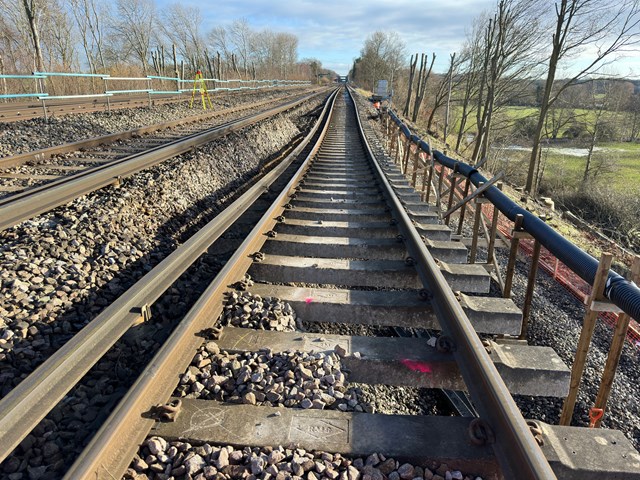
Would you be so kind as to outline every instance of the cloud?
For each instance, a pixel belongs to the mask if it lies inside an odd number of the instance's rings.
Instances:
[[[329,0],[273,1],[239,0],[232,2],[217,2],[214,8],[208,8],[198,1],[181,1],[201,8],[205,21],[204,30],[208,31],[215,26],[229,23],[238,18],[246,18],[253,27],[259,29],[265,28],[292,33],[299,38],[299,57],[317,57],[325,66],[345,75],[360,51],[367,36],[377,30],[396,31],[408,46],[408,53],[435,51],[438,57],[435,68],[441,70],[446,69],[449,54],[461,48],[466,31],[479,13],[494,6],[494,0],[449,0],[445,2],[418,2],[406,0],[355,0],[345,1]],[[172,0],[160,0],[161,5],[168,5]]]

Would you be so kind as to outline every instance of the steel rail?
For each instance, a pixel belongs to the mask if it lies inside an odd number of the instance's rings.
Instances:
[[[46,103],[47,114],[51,116],[79,113],[107,112],[107,102],[95,100],[83,102],[64,100],[52,100]],[[43,117],[43,105],[30,102],[13,102],[0,105],[0,123],[9,123]],[[114,110],[150,105],[148,94],[140,95],[135,94],[126,96],[128,98],[110,97],[110,108]],[[180,92],[169,92],[155,91],[150,93],[156,96],[151,101],[156,105],[178,103],[186,100]],[[284,85],[282,86],[270,86],[266,88],[302,88],[308,85]],[[243,95],[247,91],[225,91],[224,94]]]
[[[25,379],[0,401],[0,462],[4,460],[11,452],[72,388],[127,331],[131,326],[143,318],[143,310],[152,304],[249,208],[294,161],[314,138],[321,123],[317,122],[301,142],[272,170],[260,179],[235,201],[186,242],[180,246],[100,314]]]
[[[0,232],[34,216],[48,211],[84,195],[109,185],[131,175],[191,150],[199,146],[295,107],[319,94],[315,93],[298,100],[292,101],[260,113],[243,117],[237,120],[200,132],[141,153],[132,155],[70,177],[66,180],[59,183],[43,185],[41,190],[29,195],[18,198],[11,196],[6,203],[0,205]]]
[[[197,334],[215,323],[223,308],[223,296],[229,285],[242,277],[253,261],[249,254],[258,251],[267,238],[264,234],[276,224],[276,218],[284,212],[288,198],[306,171],[327,132],[338,90],[336,90],[328,101],[318,123],[322,125],[318,140],[299,168],[272,205],[173,332],[138,379],[66,474],[64,479],[110,480],[121,477],[138,447],[155,423],[148,413],[154,405],[166,402],[175,388],[180,375],[189,364],[193,355],[204,339]]]
[[[269,103],[273,103],[274,99],[269,99],[249,104],[245,104],[230,108],[219,110],[215,112],[187,117],[128,130],[127,131],[109,134],[46,148],[40,149],[0,158],[0,168],[8,168],[14,166],[23,164],[30,161],[41,161],[50,158],[55,155],[72,152],[115,142],[116,141],[129,139],[139,135],[158,132],[180,126],[215,118],[219,116],[237,112],[250,108],[259,107]],[[280,100],[297,96],[294,94],[277,99]]]
[[[444,333],[450,336],[454,342],[453,355],[456,360],[475,405],[481,416],[495,435],[494,451],[505,478],[532,479],[552,479],[556,477],[491,359],[461,306],[395,193],[371,149],[363,130],[360,117],[356,115],[363,143],[371,159],[380,182],[384,185],[389,203],[400,229],[406,240],[406,246],[409,253],[416,261],[416,269],[425,289],[432,295],[432,305]]]
[[[277,166],[195,235],[177,249],[97,317],[92,322],[0,401],[0,462],[35,425],[116,341],[134,323],[142,317],[142,308],[152,304],[204,251],[235,221],[239,218],[268,187],[289,166],[315,133],[317,125],[294,150]],[[23,422],[26,417],[30,423]]]

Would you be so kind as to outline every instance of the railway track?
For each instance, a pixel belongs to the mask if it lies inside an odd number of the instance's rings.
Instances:
[[[639,456],[620,432],[560,427],[538,423],[529,429],[509,394],[565,396],[570,373],[550,349],[510,341],[482,343],[478,335],[514,335],[520,331],[521,314],[510,300],[488,297],[490,278],[482,266],[466,264],[466,248],[450,240],[451,231],[440,223],[437,212],[410,189],[400,173],[359,120],[350,94],[341,92],[327,106],[317,127],[273,172],[256,184],[224,213],[178,249],[0,402],[0,453],[4,457],[134,322],[147,317],[148,307],[287,168],[303,160],[284,189],[175,330],[67,474],[67,478],[116,478],[142,470],[161,478],[201,474],[207,463],[225,478],[289,476],[356,478],[361,475],[407,478],[419,470],[408,464],[389,466],[389,457],[421,466],[422,475],[463,478],[458,470],[487,478],[638,478]],[[468,390],[479,417],[380,415],[363,405],[349,383]],[[434,343],[420,337],[375,336],[387,328],[442,331]],[[266,469],[275,450],[291,458],[288,474]],[[333,452],[304,467],[295,461],[307,451]],[[318,325],[341,332],[357,325],[369,335],[319,334]],[[183,441],[180,452],[169,455],[167,441]],[[366,463],[354,459],[336,464],[338,456],[367,457]],[[226,460],[238,450],[210,446],[254,447]],[[266,312],[258,306],[266,302],[274,308]],[[191,451],[190,444],[208,446]]]
[[[98,99],[89,99],[82,101],[75,99],[65,99],[52,100],[46,103],[47,114],[49,117],[55,115],[63,115],[75,113],[88,113],[100,111],[107,111],[108,108],[115,109],[140,107],[149,105],[149,100],[148,95],[131,94],[128,98],[113,98],[109,100],[109,106],[104,98]],[[0,104],[0,122],[13,122],[17,121],[43,117],[44,113],[43,107],[41,103],[30,101],[23,101]],[[156,105],[184,101],[174,95],[160,96],[152,100],[152,104]]]
[[[209,114],[148,126],[120,133],[108,135],[16,155],[0,159],[0,195],[4,194],[0,199],[0,231],[105,186],[119,183],[121,179],[239,129],[300,105],[320,93],[316,92],[288,96],[276,106],[272,106],[273,100],[266,100],[223,110]],[[221,123],[218,118],[247,111],[258,108],[258,113],[251,113]]]

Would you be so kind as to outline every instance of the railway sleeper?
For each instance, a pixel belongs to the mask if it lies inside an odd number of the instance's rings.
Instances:
[[[322,236],[281,234],[265,244],[262,252],[277,255],[286,255],[303,256],[311,250],[315,257],[326,258],[358,258],[392,260],[403,260],[407,255],[406,249],[401,240],[390,238],[376,238],[372,239],[355,237],[328,237]],[[434,257],[442,261],[452,263],[467,263],[467,248],[459,242],[445,241],[433,241],[426,238],[425,243]]]
[[[397,238],[397,231],[389,229],[389,222],[382,222],[326,221],[298,220],[287,218],[284,223],[278,224],[278,232],[296,235],[329,236],[354,237],[357,236],[369,238]],[[444,225],[436,224],[428,224],[422,225],[418,224],[417,229],[420,234],[425,237],[435,241],[447,241],[451,239],[451,232],[450,228]]]
[[[366,210],[362,209],[337,209],[307,208],[299,207],[286,212],[286,217],[294,219],[322,221],[354,221],[358,222],[377,221],[391,220],[390,214],[382,208]],[[417,223],[426,224],[433,224],[438,223],[438,215],[434,212],[426,212],[428,213],[414,215],[413,218]]]
[[[348,370],[347,378],[350,382],[424,388],[441,388],[451,390],[467,390],[452,353],[442,353],[419,337],[379,337],[290,332],[279,332],[226,327],[217,343],[222,350],[233,352],[256,351],[267,348],[277,353],[292,350],[314,353],[332,353],[337,346],[343,349],[342,365]],[[523,345],[502,345],[489,341],[492,359],[509,390],[513,394],[535,396],[564,397],[569,393],[570,371],[552,348]]]
[[[418,290],[399,290],[393,291],[371,290],[351,290],[328,288],[310,288],[256,283],[248,289],[251,293],[265,297],[274,297],[290,304],[300,319],[309,322],[322,322],[431,329],[441,329],[430,301],[420,298]],[[520,335],[523,314],[511,299],[469,296],[459,293],[460,304],[478,333],[513,335]]]
[[[421,283],[414,267],[402,261],[386,260],[350,260],[338,258],[318,258],[277,255],[265,255],[264,260],[251,266],[249,272],[252,277],[259,281],[346,285],[366,287],[421,288]],[[470,264],[453,264],[440,262],[441,271],[453,290],[468,293],[489,293],[490,275],[482,265]]]
[[[332,410],[309,410],[222,403],[214,401],[182,398],[181,413],[174,422],[157,422],[150,433],[171,440],[184,440],[194,444],[207,443],[225,445],[259,447],[285,445],[293,445],[306,450],[331,452],[345,455],[364,456],[383,451],[385,456],[415,464],[446,463],[450,469],[475,472],[488,480],[499,477],[493,451],[489,445],[478,446],[471,443],[469,436],[469,418],[459,417],[397,415],[381,415],[355,412],[348,413]],[[555,426],[536,421],[543,440],[542,450],[557,477],[564,480],[640,479],[640,457],[621,431]]]

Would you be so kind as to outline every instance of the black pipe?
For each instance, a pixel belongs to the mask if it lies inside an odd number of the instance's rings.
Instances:
[[[536,216],[518,205],[510,199],[494,185],[484,191],[484,196],[510,220],[515,221],[516,215],[520,214],[524,217],[523,228],[574,272],[591,285],[593,284],[599,263],[596,259],[561,235]],[[626,313],[635,319],[640,319],[640,288],[614,271],[610,269],[605,287],[605,296]],[[477,187],[481,183],[487,183],[487,179],[469,164],[455,160],[436,150],[432,151],[430,145],[416,135],[412,135],[409,129],[392,110],[388,110],[389,114],[393,120],[401,129],[403,133],[427,153],[432,152],[433,158],[439,163],[451,169],[457,168],[458,172],[468,178]]]

